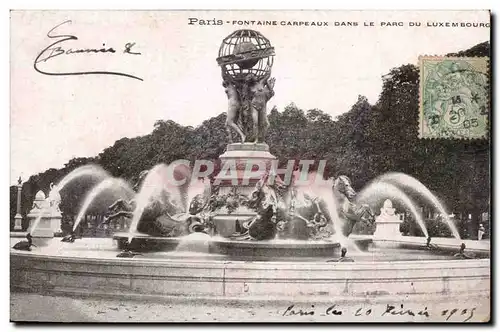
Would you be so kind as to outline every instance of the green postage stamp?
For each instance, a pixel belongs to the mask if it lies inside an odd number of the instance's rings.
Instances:
[[[488,57],[446,57],[424,56],[419,58],[420,78],[419,130],[419,138],[474,139],[486,138],[488,133],[489,93]]]

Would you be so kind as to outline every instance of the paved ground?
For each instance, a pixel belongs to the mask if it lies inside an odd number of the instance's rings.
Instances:
[[[417,302],[400,302],[371,304],[360,302],[356,304],[337,303],[332,299],[332,303],[315,303],[312,299],[311,303],[274,303],[259,301],[246,302],[225,300],[221,301],[192,300],[188,301],[167,299],[163,302],[155,301],[142,301],[111,299],[75,298],[23,293],[11,293],[10,316],[12,321],[102,322],[252,322],[275,321],[285,322],[294,321],[322,321],[331,322],[360,321],[430,321],[470,322],[487,321],[489,316],[489,298],[484,297],[457,299],[446,299],[438,304],[425,303],[425,299]]]

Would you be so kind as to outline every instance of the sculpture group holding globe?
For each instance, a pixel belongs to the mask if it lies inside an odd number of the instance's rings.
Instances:
[[[227,189],[225,184],[202,180],[204,189],[194,196],[187,194],[190,190],[190,185],[183,189],[188,205],[174,199],[170,192],[162,191],[162,195],[152,198],[144,208],[136,230],[152,236],[167,237],[175,237],[184,236],[194,232],[202,232],[211,235],[220,235],[215,220],[222,215],[236,216],[237,222],[228,219],[227,223],[234,224],[235,233],[224,235],[233,240],[270,240],[276,238],[302,240],[315,240],[330,239],[337,231],[346,237],[351,233],[355,224],[360,221],[373,222],[373,214],[368,206],[358,205],[353,200],[356,193],[352,188],[350,180],[345,176],[341,176],[329,182],[330,194],[338,203],[329,207],[325,200],[311,193],[307,194],[296,183],[297,173],[288,184],[281,180],[266,162],[276,157],[263,153],[260,160],[254,153],[252,161],[258,159],[268,166],[265,173],[250,187],[250,191],[241,191],[243,186],[231,184]],[[228,99],[228,107],[226,125],[229,141],[233,143],[232,130],[238,134],[242,143],[251,143],[250,147],[242,148],[242,144],[229,144],[237,147],[231,152],[238,152],[229,158],[238,167],[239,159],[247,160],[249,152],[269,151],[264,141],[269,124],[266,112],[266,104],[274,95],[275,78],[271,78],[274,50],[268,39],[258,32],[251,30],[238,30],[226,37],[221,44],[217,61],[221,69],[223,83]],[[136,205],[135,200],[128,202],[120,200],[111,205],[107,222],[119,217],[132,218]],[[344,221],[339,229],[334,230],[334,221],[331,215],[332,209]],[[140,174],[138,183],[133,187],[138,190],[149,172],[145,171]]]
[[[230,143],[232,143],[232,129],[238,134],[242,143],[247,142],[260,143],[264,142],[266,131],[269,125],[267,118],[266,109],[267,102],[274,96],[274,89],[275,79],[271,77],[271,70],[273,62],[274,50],[268,39],[258,32],[250,30],[238,30],[224,39],[220,48],[217,61],[221,68],[223,83],[228,99],[228,106],[226,122],[226,128]]]

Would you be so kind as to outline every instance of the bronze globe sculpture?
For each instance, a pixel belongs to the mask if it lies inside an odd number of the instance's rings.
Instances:
[[[249,75],[254,75],[256,79],[260,79],[270,74],[273,63],[275,52],[269,40],[257,31],[244,29],[235,31],[223,39],[219,51],[217,61],[223,72],[223,76],[226,75],[235,80],[245,80]]]
[[[259,32],[252,30],[237,30],[224,38],[219,49],[217,62],[221,68],[223,83],[228,99],[228,108],[226,122],[226,126],[229,142],[233,142],[231,129],[239,135],[241,142],[263,143],[268,125],[266,110],[267,101],[274,96],[274,78],[270,78],[275,52],[269,40]]]

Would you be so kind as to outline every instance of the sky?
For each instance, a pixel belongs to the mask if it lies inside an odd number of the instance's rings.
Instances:
[[[25,180],[32,175],[52,167],[59,168],[73,157],[88,157],[96,155],[122,137],[133,137],[150,133],[156,120],[172,120],[183,125],[197,126],[203,121],[226,111],[227,101],[216,60],[221,40],[235,30],[247,28],[257,30],[269,39],[276,52],[272,74],[276,78],[275,95],[268,103],[268,109],[275,105],[281,110],[291,102],[303,109],[319,108],[335,117],[349,110],[359,95],[365,95],[372,104],[377,101],[382,85],[381,77],[395,67],[409,63],[417,65],[419,55],[441,55],[466,49],[489,39],[489,27],[427,27],[427,22],[489,23],[489,13],[485,11],[402,11],[398,12],[342,11],[246,11],[12,11],[11,15],[10,68],[10,108],[11,184],[21,175]],[[35,70],[34,61],[43,49],[62,38],[47,38],[48,31],[66,20],[72,20],[55,29],[52,35],[71,35],[79,38],[56,44],[66,51],[89,48],[113,48],[113,53],[59,55],[37,64],[38,69],[45,72],[111,71],[137,76],[143,81],[118,75],[81,75],[61,76],[43,75]],[[246,20],[278,21],[276,26],[242,26],[231,22]],[[328,26],[281,26],[281,22],[328,22]],[[189,25],[190,18],[207,21],[222,20],[222,25]],[[357,26],[336,26],[334,22],[357,22]],[[142,54],[125,54],[126,43],[135,43],[130,51]],[[408,22],[421,22],[421,27],[409,27]],[[404,26],[388,26],[393,22],[402,22]]]

